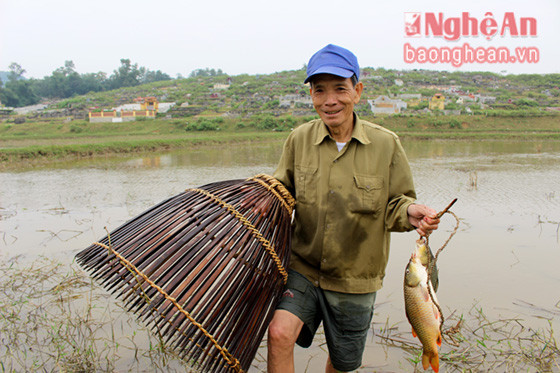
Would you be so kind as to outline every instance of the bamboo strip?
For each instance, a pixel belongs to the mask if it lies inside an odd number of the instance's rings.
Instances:
[[[181,193],[162,202],[122,225],[95,244],[77,254],[77,261],[107,288],[123,300],[129,310],[136,314],[184,357],[196,362],[203,370],[208,372],[245,371],[250,367],[282,291],[288,263],[291,238],[291,218],[295,201],[278,181],[267,175],[259,175],[246,180],[232,180],[214,183]]]

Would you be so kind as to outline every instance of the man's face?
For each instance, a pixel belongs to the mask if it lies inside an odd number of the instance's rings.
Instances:
[[[310,90],[313,103],[315,109],[325,124],[331,129],[342,127],[351,128],[353,124],[353,106],[359,102],[364,85],[360,82],[353,86],[351,79],[328,74],[321,74],[313,79]]]

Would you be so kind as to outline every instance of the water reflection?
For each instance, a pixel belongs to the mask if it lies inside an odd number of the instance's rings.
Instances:
[[[551,152],[557,154],[559,146],[558,141],[536,140],[529,140],[525,141],[513,140],[411,140],[403,139],[402,143],[410,159],[420,158],[447,157],[486,156],[498,155],[503,156],[517,154],[538,154]]]
[[[217,166],[227,168],[242,165],[265,165],[275,164],[278,160],[280,156],[282,148],[282,141],[277,141],[269,143],[248,145],[227,145],[190,149],[184,149],[168,153],[163,155],[147,156],[142,159],[142,164],[151,167],[157,166],[174,167],[211,166]],[[128,164],[137,164],[138,160],[130,160]]]
[[[513,163],[525,164],[529,163],[556,162],[560,160],[559,150],[560,146],[556,141],[537,140],[525,141],[503,140],[482,140],[478,141],[456,140],[415,140],[405,139],[401,141],[409,159],[413,161],[428,158],[435,162],[444,157],[447,163],[454,159],[467,165],[473,164],[481,161],[495,163]],[[125,166],[142,167],[161,167],[208,166],[234,167],[238,165],[256,165],[261,164],[276,165],[282,151],[283,139],[263,144],[210,146],[202,148],[184,149],[162,154],[148,154],[140,158],[136,157],[125,162]],[[92,161],[99,164],[107,164],[107,160]]]

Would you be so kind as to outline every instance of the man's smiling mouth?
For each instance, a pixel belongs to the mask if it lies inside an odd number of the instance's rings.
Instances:
[[[342,109],[334,111],[324,111],[326,114],[331,115],[336,114],[342,111]]]

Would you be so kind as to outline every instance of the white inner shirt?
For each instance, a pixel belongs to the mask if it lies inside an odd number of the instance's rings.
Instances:
[[[337,147],[339,152],[342,150],[346,143],[347,142],[336,142]]]

